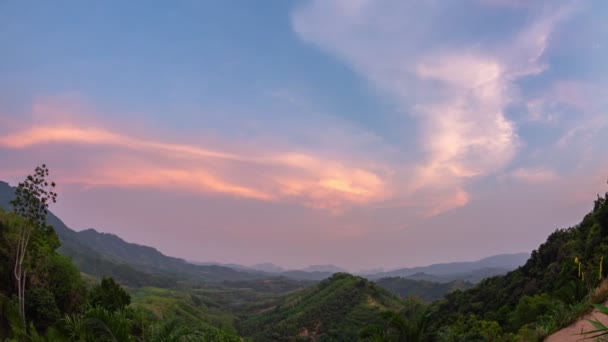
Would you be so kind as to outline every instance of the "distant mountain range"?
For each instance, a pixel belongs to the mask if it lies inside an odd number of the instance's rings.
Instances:
[[[384,278],[374,281],[379,286],[392,293],[405,298],[413,296],[418,298],[428,303],[443,298],[446,294],[456,290],[465,290],[474,287],[472,283],[460,280],[454,280],[449,282],[441,283],[424,280],[415,280],[397,277],[390,278]]]
[[[168,256],[151,247],[127,242],[115,235],[88,229],[77,232],[69,228],[55,214],[49,213],[48,221],[55,229],[62,243],[59,253],[70,256],[82,272],[96,276],[110,275],[126,285],[137,286],[153,286],[170,287],[181,281],[197,281],[212,282],[253,280],[280,276],[297,280],[318,281],[331,277],[334,273],[347,272],[336,265],[312,265],[300,270],[286,270],[272,263],[264,263],[248,266],[233,264],[202,263],[188,262],[182,259]],[[398,277],[414,280],[422,280],[443,283],[459,280],[474,283],[486,277],[503,274],[524,264],[530,254],[519,253],[498,255],[471,262],[459,262],[429,265],[424,267],[404,268],[391,271],[361,275],[371,280],[392,277]],[[8,210],[10,201],[14,195],[14,190],[8,183],[0,181],[0,207]]]
[[[281,267],[271,263],[261,263],[250,266],[249,267],[249,268],[260,271],[271,273],[281,273],[285,271],[286,270]]]
[[[476,283],[486,278],[504,274],[511,270],[504,268],[481,268],[468,272],[439,275],[429,274],[422,272],[417,273],[404,277],[399,277],[403,279],[418,280],[429,281],[437,283],[447,283],[455,281],[463,281],[472,283]]]
[[[167,287],[175,285],[178,281],[200,281],[209,282],[250,280],[270,277],[267,273],[243,271],[228,267],[215,265],[197,265],[189,263],[182,259],[166,256],[154,248],[126,242],[114,234],[101,233],[93,229],[89,229],[77,232],[69,228],[57,217],[53,213],[49,213],[47,220],[49,224],[53,226],[62,243],[59,252],[70,257],[76,265],[82,272],[96,276],[110,275],[122,283],[131,286],[154,286]],[[8,209],[10,200],[14,197],[14,189],[4,182],[0,182],[0,207]]]
[[[492,276],[504,274],[521,266],[529,259],[530,253],[517,253],[515,254],[504,254],[496,255],[481,259],[477,261],[444,263],[434,264],[428,266],[408,268],[403,268],[395,270],[370,274],[364,274],[365,277],[371,280],[389,277],[399,277],[440,282],[448,282],[454,280],[464,280],[472,282],[477,282],[484,278]]]
[[[504,274],[524,264],[529,257],[530,253],[517,253],[513,254],[503,254],[487,257],[477,261],[433,264],[428,266],[405,268],[382,272],[380,268],[376,272],[358,273],[362,276],[372,280],[391,277],[398,277],[413,280],[422,280],[440,283],[446,283],[458,280],[472,283],[476,283],[486,278]],[[270,263],[263,263],[249,266],[233,264],[216,264],[223,266],[254,272],[258,271],[299,280],[318,281],[325,279],[336,273],[348,273],[348,271],[335,265],[313,265],[299,270],[287,270],[277,265]]]
[[[307,272],[319,272],[334,273],[338,273],[342,272],[344,273],[349,271],[334,265],[329,264],[327,265],[312,265],[302,269],[302,271]]]

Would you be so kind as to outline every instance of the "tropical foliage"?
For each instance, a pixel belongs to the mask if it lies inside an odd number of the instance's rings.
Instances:
[[[387,278],[382,278],[375,281],[376,284],[385,289],[404,298],[411,297],[417,297],[423,301],[429,303],[443,298],[448,293],[458,290],[465,290],[473,287],[473,284],[465,281],[457,280],[445,283],[440,283],[423,280],[415,280],[398,277],[389,277]]]
[[[0,340],[35,341],[140,341],[241,341],[233,329],[225,331],[209,325],[198,325],[184,322],[177,317],[163,318],[142,309],[130,307],[131,297],[112,277],[104,277],[90,289],[81,274],[70,259],[57,253],[61,243],[52,226],[46,224],[47,205],[55,200],[57,194],[45,188],[55,186],[44,179],[49,173],[45,165],[36,168],[34,175],[27,178],[16,190],[16,196],[12,203],[14,213],[0,209]]]
[[[438,331],[443,327],[457,325],[464,320],[471,318],[497,324],[506,333],[516,334],[521,332],[527,334],[532,330],[540,338],[562,326],[566,325],[590,308],[592,303],[596,303],[606,298],[606,291],[599,293],[594,291],[606,276],[603,256],[608,254],[608,204],[607,195],[603,197],[598,196],[590,213],[586,215],[580,224],[570,228],[557,230],[548,237],[547,241],[532,253],[531,257],[525,265],[505,275],[486,279],[470,290],[453,292],[432,305],[431,314],[432,327]]]
[[[233,270],[225,267],[187,264],[182,260],[164,256],[152,248],[127,243],[115,236],[92,231],[76,232],[70,230],[46,210],[57,196],[51,189],[54,183],[46,181],[49,171],[42,165],[17,188],[12,210],[0,210],[0,340],[41,341],[245,341],[243,337],[257,341],[539,341],[552,332],[572,322],[608,297],[608,284],[604,256],[608,254],[608,195],[597,198],[590,213],[576,226],[555,231],[531,256],[525,265],[505,275],[488,278],[475,285],[463,281],[442,284],[398,278],[382,278],[376,282],[339,272],[321,282],[301,281]],[[594,329],[587,332],[586,337],[606,336],[608,329],[598,321],[593,321]],[[608,314],[608,308],[597,306],[598,311]],[[54,226],[62,232],[60,240]]]
[[[303,340],[334,341],[351,341],[356,340],[362,327],[368,324],[381,323],[382,319],[381,313],[387,310],[401,310],[405,305],[405,301],[381,288],[366,279],[343,273],[336,273],[331,277],[322,281],[318,286],[292,294],[286,298],[278,305],[263,309],[262,313],[255,315],[244,321],[241,327],[243,333],[260,341],[288,341],[298,336]]]

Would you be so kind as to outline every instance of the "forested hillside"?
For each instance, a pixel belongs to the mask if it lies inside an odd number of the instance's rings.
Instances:
[[[590,303],[602,301],[608,295],[604,286],[597,290],[598,285],[606,279],[607,273],[605,256],[608,256],[608,194],[596,199],[591,212],[584,217],[580,224],[573,227],[557,230],[548,237],[547,241],[534,251],[525,265],[505,275],[485,279],[472,289],[452,292],[432,306],[431,329],[449,335],[457,335],[463,331],[474,331],[473,327],[481,324],[499,326],[502,333],[531,334],[539,338],[569,323],[590,308]]]
[[[47,221],[54,229],[62,242],[58,252],[71,258],[81,271],[96,276],[110,275],[127,285],[136,286],[154,286],[169,287],[175,285],[178,280],[203,281],[246,280],[267,278],[270,276],[262,272],[254,272],[238,271],[228,267],[213,265],[195,265],[187,262],[182,259],[166,256],[154,248],[126,242],[115,235],[104,233],[100,233],[92,229],[77,232],[69,228],[50,211],[47,216]],[[9,203],[14,197],[14,189],[4,182],[0,182],[0,207],[10,211]]]
[[[506,274],[485,279],[475,285],[461,280],[435,282],[397,277],[384,278],[372,281],[345,273],[337,273],[320,282],[296,280],[256,271],[236,270],[222,266],[190,264],[180,259],[165,256],[153,248],[128,243],[116,236],[89,230],[73,232],[46,209],[55,196],[44,177],[46,171],[37,169],[37,177],[29,177],[16,190],[0,183],[0,206],[14,211],[0,210],[0,338],[64,341],[74,340],[93,341],[166,341],[183,337],[193,341],[242,341],[244,337],[256,341],[478,341],[537,341],[571,322],[608,296],[604,256],[608,255],[608,194],[595,200],[592,211],[576,226],[555,231],[530,257],[524,265]],[[468,274],[491,272],[492,267],[476,269],[469,263],[458,263],[473,270]],[[413,273],[408,278],[442,279],[440,275]],[[517,261],[521,254],[490,260],[490,266],[498,260]],[[426,267],[439,272],[448,266],[439,264]]]
[[[416,297],[427,303],[429,303],[442,298],[448,293],[458,290],[465,290],[471,288],[474,284],[458,280],[445,283],[440,283],[423,280],[415,280],[397,277],[393,277],[389,278],[384,278],[374,281],[379,286],[390,292],[405,298],[410,297]]]
[[[442,263],[434,264],[427,266],[407,268],[402,268],[390,271],[364,275],[369,279],[377,279],[391,277],[400,277],[414,279],[421,279],[425,275],[434,277],[436,281],[448,282],[455,280],[466,280],[475,282],[481,278],[496,275],[504,274],[522,265],[526,262],[530,255],[529,253],[518,253],[514,254],[501,254],[488,257],[476,261],[462,262]]]
[[[257,341],[290,341],[298,339],[316,341],[351,341],[356,340],[361,329],[366,325],[380,322],[380,313],[386,310],[400,310],[404,308],[405,302],[364,278],[354,276],[344,273],[336,273],[330,278],[324,280],[316,286],[289,296],[276,306],[265,308],[258,314],[252,316],[244,321],[240,329],[246,336],[250,336]]]
[[[13,212],[7,212],[0,208],[0,339],[16,341],[161,341],[186,339],[200,341],[241,341],[231,324],[222,325],[222,321],[209,319],[222,314],[216,312],[211,316],[203,316],[208,310],[200,310],[200,315],[208,319],[188,319],[185,311],[180,312],[156,311],[143,305],[131,305],[132,297],[111,276],[97,279],[82,275],[69,258],[57,253],[61,243],[53,226],[47,224],[48,207],[51,202],[55,202],[57,195],[54,191],[55,184],[47,180],[50,171],[43,164],[22,182],[13,193],[13,198],[9,199]],[[2,201],[6,204],[7,198],[3,196]]]

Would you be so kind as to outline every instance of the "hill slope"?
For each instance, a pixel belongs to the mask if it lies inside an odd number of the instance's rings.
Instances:
[[[455,281],[460,281],[472,283],[476,283],[486,278],[498,275],[503,275],[509,272],[511,269],[499,268],[483,268],[475,270],[469,272],[438,275],[428,274],[423,272],[412,274],[402,278],[413,280],[423,280],[438,283],[447,283]]]
[[[126,242],[117,236],[112,234],[98,232],[93,229],[87,229],[77,233],[77,237],[79,241],[106,258],[116,263],[127,264],[140,269],[146,270],[154,274],[185,279],[209,281],[242,280],[247,280],[258,279],[268,277],[263,272],[254,272],[238,271],[228,267],[215,265],[197,265],[189,263],[182,259],[164,255],[154,248],[146,246]]]
[[[379,286],[394,294],[395,294],[401,297],[418,297],[423,301],[428,303],[442,298],[448,293],[458,290],[465,290],[471,288],[474,284],[458,280],[445,283],[440,283],[423,280],[415,280],[397,277],[390,278],[384,278],[374,281]]]
[[[156,286],[165,287],[174,285],[177,280],[209,281],[248,280],[267,278],[267,274],[258,271],[254,272],[238,271],[228,267],[213,265],[197,265],[191,264],[182,259],[166,256],[154,248],[126,242],[116,235],[98,232],[92,229],[77,232],[69,228],[50,211],[46,221],[54,227],[62,243],[59,250],[60,254],[70,256],[76,265],[82,272],[97,276],[109,275],[126,285],[135,286]],[[10,187],[8,183],[0,181],[0,207],[7,209],[14,195],[14,188]]]
[[[402,300],[371,282],[363,278],[343,273],[336,273],[331,277],[324,280],[316,286],[290,295],[278,306],[265,309],[260,313],[249,318],[241,325],[241,332],[257,341],[286,341],[298,338],[303,340],[334,341],[356,341],[360,330],[369,323],[376,323],[379,318],[379,312],[388,309],[399,310],[403,304]]]
[[[525,325],[533,323],[552,311],[578,304],[594,298],[587,297],[590,290],[596,288],[599,282],[608,275],[606,261],[603,257],[608,255],[608,194],[595,200],[592,211],[584,217],[581,223],[571,228],[557,230],[549,236],[546,242],[539,246],[523,266],[503,276],[498,276],[486,279],[473,288],[463,292],[457,291],[447,295],[445,300],[437,303],[432,320],[437,330],[439,324],[443,325],[450,324],[465,316],[474,315],[485,320],[496,321],[506,331],[516,331]]]

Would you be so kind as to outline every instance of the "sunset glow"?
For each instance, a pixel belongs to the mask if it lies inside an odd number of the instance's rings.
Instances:
[[[576,222],[602,188],[608,175],[608,35],[605,1],[518,2],[479,0],[441,4],[431,1],[273,0],[263,5],[246,2],[237,7],[222,2],[160,3],[114,8],[101,2],[92,9],[79,2],[42,3],[35,11],[15,0],[0,5],[0,139],[0,179],[14,185],[37,164],[46,162],[59,186],[60,201],[53,209],[75,230],[93,227],[189,260],[255,263],[274,261],[290,267],[331,262],[353,268],[402,266],[440,261],[446,257],[472,259],[498,253],[527,251],[565,222]],[[511,208],[519,208],[517,218],[503,216]],[[477,243],[461,237],[477,235]]]

